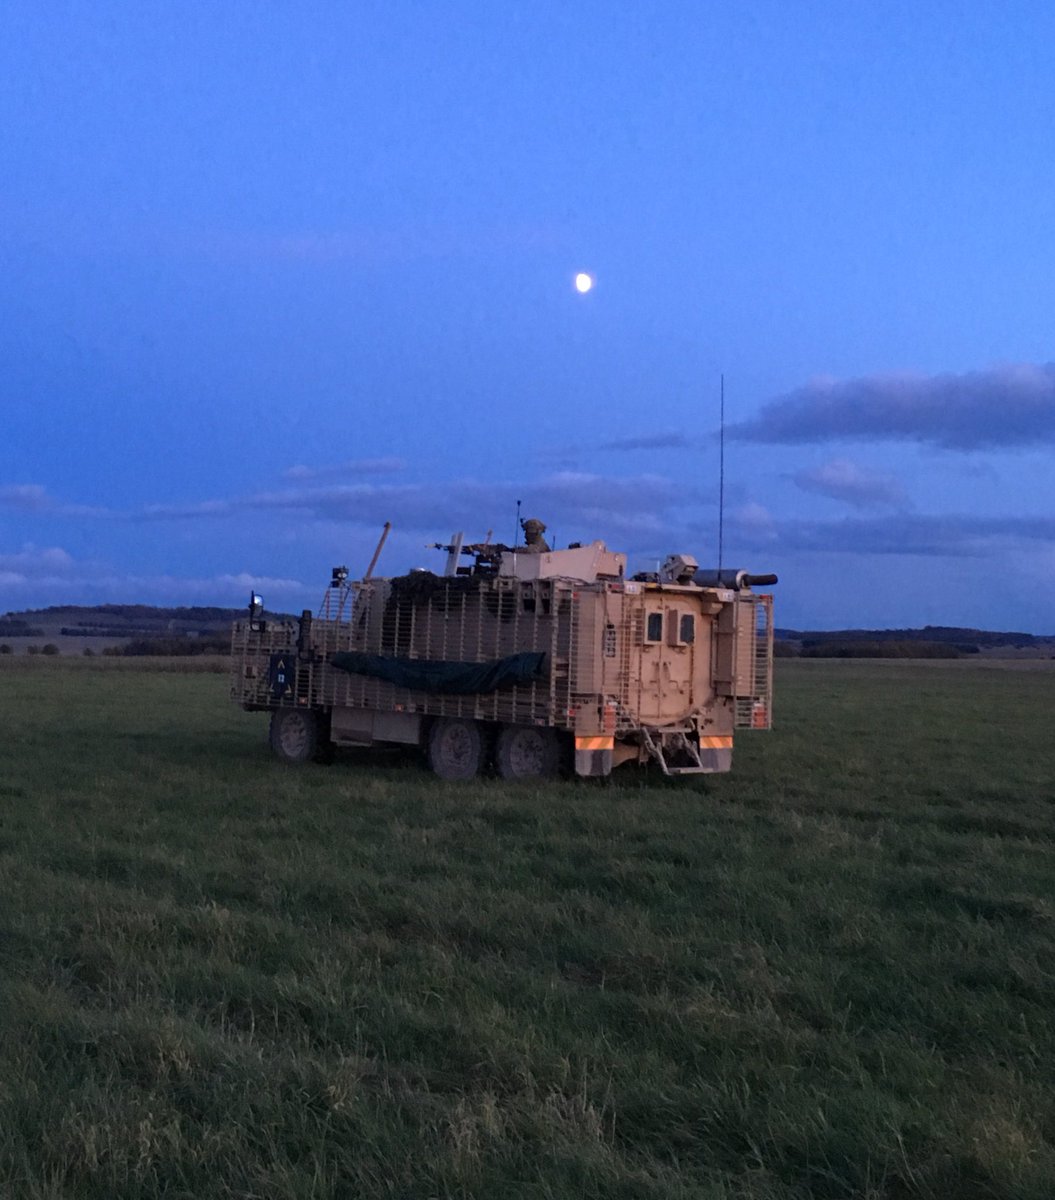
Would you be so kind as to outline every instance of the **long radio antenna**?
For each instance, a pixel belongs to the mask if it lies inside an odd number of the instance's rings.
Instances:
[[[519,540],[520,526],[520,515],[522,502],[519,498],[516,502],[516,513],[514,533],[512,544],[514,555],[516,550]]]
[[[725,422],[724,372],[720,377],[720,462],[719,487],[718,551],[718,571],[721,572],[723,560],[724,510],[724,446]]]

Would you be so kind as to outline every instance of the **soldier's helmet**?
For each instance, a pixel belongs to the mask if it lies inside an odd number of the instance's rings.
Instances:
[[[521,523],[525,533],[544,533],[546,530],[546,525],[541,521],[535,518],[528,518]]]

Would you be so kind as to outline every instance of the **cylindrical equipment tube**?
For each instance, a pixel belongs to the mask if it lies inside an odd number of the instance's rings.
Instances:
[[[725,568],[721,570],[709,569],[698,569],[693,577],[694,582],[701,587],[737,590],[759,585],[764,586],[778,583],[778,576],[774,574],[753,575],[742,569],[733,569]]]

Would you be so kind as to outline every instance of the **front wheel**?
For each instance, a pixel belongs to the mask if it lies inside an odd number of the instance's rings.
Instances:
[[[556,730],[548,728],[506,725],[502,728],[498,736],[495,751],[495,761],[498,773],[504,780],[527,780],[553,778],[560,770],[561,746]]]
[[[280,760],[288,764],[300,764],[314,759],[320,750],[319,726],[316,714],[309,710],[289,708],[274,711],[271,718],[269,737],[271,748]]]
[[[450,781],[466,781],[475,777],[482,768],[485,753],[484,738],[480,725],[476,721],[453,718],[441,718],[432,725],[428,740],[427,754],[429,766],[439,778]]]

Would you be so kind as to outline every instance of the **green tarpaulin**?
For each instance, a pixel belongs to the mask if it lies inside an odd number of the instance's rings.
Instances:
[[[432,661],[340,651],[330,658],[331,665],[346,672],[371,676],[413,690],[436,694],[468,695],[491,692],[502,687],[528,683],[541,679],[542,667],[545,656],[543,652],[527,652],[484,663]]]

